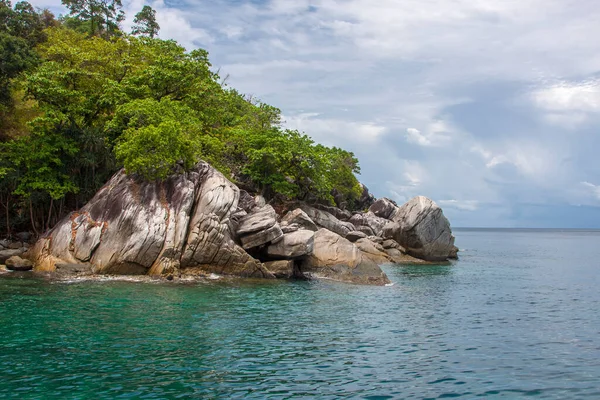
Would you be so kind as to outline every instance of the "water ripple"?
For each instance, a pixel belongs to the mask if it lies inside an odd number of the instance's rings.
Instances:
[[[118,281],[53,283],[24,274],[5,274],[0,279],[0,398],[106,398],[243,398],[270,399],[313,398],[412,399],[537,397],[543,399],[600,398],[600,322],[596,311],[600,305],[596,268],[598,236],[561,236],[564,249],[578,248],[578,254],[557,251],[555,237],[459,232],[459,245],[475,250],[452,266],[385,266],[394,286],[373,288],[325,282],[207,282],[182,285],[155,282],[151,284]]]

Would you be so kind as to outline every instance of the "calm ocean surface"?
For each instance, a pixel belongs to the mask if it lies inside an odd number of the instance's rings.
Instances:
[[[499,398],[600,399],[600,231],[538,231],[456,230],[461,259],[452,265],[419,267],[385,266],[394,287],[366,287],[324,282],[217,282],[188,284],[112,282],[57,283],[19,273],[0,276],[0,398],[30,399],[203,398],[253,398],[258,399],[315,398],[413,399],[438,398]]]

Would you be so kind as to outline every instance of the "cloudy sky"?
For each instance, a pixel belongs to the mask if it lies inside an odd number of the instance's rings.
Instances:
[[[287,126],[304,131],[319,142],[352,150],[359,158],[362,169],[361,179],[377,197],[387,196],[401,203],[418,193],[430,197],[443,207],[453,226],[510,227],[600,227],[600,74],[600,3],[593,0],[269,0],[134,0],[124,3],[129,19],[147,3],[157,10],[162,37],[176,39],[189,49],[200,47],[209,50],[213,64],[230,85],[282,109]],[[36,7],[49,7],[57,14],[64,12],[58,0],[31,0]]]

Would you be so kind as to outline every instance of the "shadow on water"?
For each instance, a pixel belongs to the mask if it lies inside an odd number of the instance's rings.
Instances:
[[[445,264],[412,265],[394,264],[390,264],[385,267],[393,272],[394,275],[400,275],[406,277],[434,277],[451,275],[453,271],[453,265],[449,263],[443,263]]]

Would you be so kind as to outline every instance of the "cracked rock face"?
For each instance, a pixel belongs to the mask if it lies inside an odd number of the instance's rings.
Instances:
[[[343,237],[356,229],[352,223],[346,222],[341,221],[333,215],[325,211],[314,208],[307,205],[302,205],[301,208],[316,225],[334,232]]]
[[[315,232],[308,230],[297,230],[297,231],[285,234],[281,241],[271,245],[266,248],[268,256],[273,258],[292,259],[303,257],[309,254],[313,251],[314,238]]]
[[[369,236],[374,235],[381,236],[382,231],[385,226],[389,221],[383,218],[377,216],[371,212],[365,213],[359,213],[355,214],[350,218],[349,222],[353,224],[356,228]],[[360,229],[362,228],[368,228],[366,229]]]
[[[362,284],[383,285],[390,283],[389,279],[376,263],[367,256],[353,243],[337,234],[326,229],[321,229],[315,233],[313,249],[312,253],[302,262],[301,269],[304,274],[312,277],[329,279],[345,282]]]
[[[396,204],[391,200],[387,198],[381,198],[373,203],[370,207],[369,211],[378,217],[386,219],[393,219],[394,216],[398,208]]]
[[[442,261],[456,256],[456,251],[454,245],[454,239],[449,222],[438,205],[430,199],[423,196],[419,196],[412,199],[397,209],[393,216],[393,223],[389,224],[384,231],[384,236],[388,235],[405,248],[409,255],[428,261]]]
[[[54,271],[56,264],[90,264],[95,273],[118,274],[164,274],[178,271],[185,273],[185,268],[200,268],[207,272],[257,277],[274,277],[271,273],[236,244],[232,233],[230,217],[238,209],[239,189],[208,164],[200,161],[192,171],[167,178],[164,182],[143,182],[120,171],[78,212],[72,214],[58,223],[56,227],[36,243],[31,254],[37,270]]]

